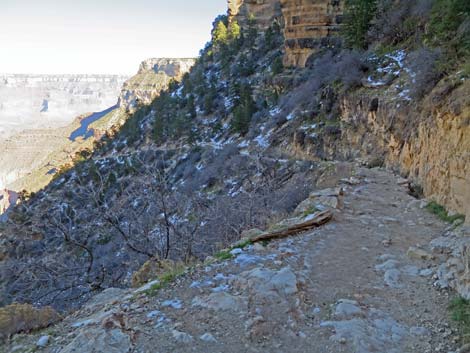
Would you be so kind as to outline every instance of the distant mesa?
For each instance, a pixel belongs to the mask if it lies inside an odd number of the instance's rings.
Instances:
[[[118,105],[123,110],[131,113],[135,111],[140,104],[148,105],[160,94],[161,90],[167,88],[169,84],[172,80],[181,80],[184,74],[190,71],[197,59],[187,58],[180,59],[174,58],[150,58],[141,63],[137,74],[125,82],[122,89]]]
[[[182,77],[184,73],[188,72],[195,63],[195,59],[190,58],[186,59],[166,58],[151,58],[142,62],[139,68],[138,74],[147,73],[152,70],[155,73],[164,73],[168,76],[178,79]]]

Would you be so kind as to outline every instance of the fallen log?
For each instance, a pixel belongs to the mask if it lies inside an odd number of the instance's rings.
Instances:
[[[263,233],[255,236],[250,239],[252,243],[263,241],[284,238],[293,235],[307,231],[312,229],[317,228],[329,222],[333,217],[333,212],[330,210],[325,210],[315,215],[313,218],[301,223],[296,224],[277,231]]]

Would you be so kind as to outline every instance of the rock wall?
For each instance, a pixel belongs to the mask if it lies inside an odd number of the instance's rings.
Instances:
[[[470,82],[466,82],[448,96],[441,95],[448,87],[438,86],[434,91],[422,104],[422,108],[399,103],[384,96],[373,96],[374,92],[361,93],[344,98],[342,102],[342,138],[340,144],[334,136],[330,141],[325,141],[327,146],[326,154],[342,158],[358,157],[383,159],[386,166],[395,169],[422,186],[425,196],[445,206],[452,212],[465,214],[467,223],[470,223]]]
[[[321,46],[325,44],[326,38],[334,35],[338,32],[342,19],[344,0],[228,0],[228,9],[229,21],[236,19],[242,26],[247,26],[249,19],[253,19],[259,30],[264,30],[270,26],[274,20],[279,19],[284,28],[285,48],[284,65],[290,67],[304,67],[310,55]]]
[[[122,88],[119,100],[119,107],[132,113],[139,104],[150,104],[159,94],[161,90],[167,88],[172,79],[181,80],[184,74],[190,71],[195,62],[195,59],[181,59],[159,58],[151,58],[142,62],[140,66],[137,74],[125,82]]]
[[[284,30],[285,40],[285,51],[284,66],[304,67],[309,57],[316,49],[325,44],[325,39],[337,33],[342,20],[344,0],[280,0],[285,26]]]
[[[281,6],[279,0],[228,0],[228,11],[229,21],[236,19],[239,24],[243,27],[248,26],[248,23],[251,17],[259,30],[266,30],[271,25],[273,21],[282,17]]]

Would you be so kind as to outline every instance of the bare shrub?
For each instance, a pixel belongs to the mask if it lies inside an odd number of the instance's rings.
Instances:
[[[376,18],[372,27],[369,32],[369,40],[373,42],[378,42],[384,45],[394,45],[409,39],[411,37],[415,37],[414,40],[417,44],[420,42],[425,30],[425,25],[430,17],[433,1],[426,0],[410,1],[405,1],[385,0],[378,3],[378,9]]]
[[[304,109],[308,107],[311,110],[318,109],[318,105],[321,100],[321,93],[323,88],[329,86],[335,86],[337,93],[344,91],[360,86],[362,77],[369,68],[363,59],[361,54],[354,50],[344,50],[337,54],[332,51],[327,51],[313,60],[310,65],[311,69],[308,76],[307,80],[297,87],[290,93],[282,98],[280,105],[282,108],[281,116],[291,113],[295,109]]]
[[[436,84],[440,79],[442,74],[439,69],[438,62],[441,56],[441,52],[438,50],[434,50],[426,48],[421,48],[409,54],[407,61],[414,75],[410,91],[411,98],[421,99],[434,88]]]

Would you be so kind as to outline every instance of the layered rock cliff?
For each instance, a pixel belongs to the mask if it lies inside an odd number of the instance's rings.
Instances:
[[[265,30],[271,25],[274,20],[278,20],[282,17],[281,8],[279,0],[228,0],[228,9],[229,21],[235,20],[243,27],[247,27],[250,22],[260,30]]]
[[[345,156],[356,150],[360,156],[370,158],[376,156],[383,159],[386,165],[400,172],[422,187],[422,191],[425,196],[445,206],[452,212],[466,215],[466,220],[470,220],[470,83],[467,81],[445,98],[440,95],[446,89],[444,82],[435,89],[424,105],[433,108],[420,111],[413,106],[401,105],[387,97],[382,93],[370,92],[345,98],[342,103],[342,118],[345,128],[343,132],[344,143],[341,148],[341,154]],[[434,103],[444,98],[438,105]]]
[[[285,40],[285,51],[284,66],[304,67],[310,55],[316,50],[325,45],[325,39],[335,35],[338,31],[341,23],[344,4],[344,0],[321,0],[317,1],[305,0],[280,0],[285,26],[284,32]]]
[[[336,35],[341,25],[344,6],[344,0],[323,0],[317,1],[303,0],[228,0],[228,9],[229,21],[237,20],[245,29],[250,21],[260,30],[266,30],[274,21],[278,21],[284,28],[285,46],[284,65],[288,67],[304,67],[311,54],[326,44],[329,38]]]
[[[140,105],[146,105],[151,103],[159,94],[161,90],[167,88],[169,83],[173,80],[180,81],[184,74],[188,72],[195,63],[195,59],[150,58],[142,62],[140,66],[137,74],[125,82],[122,88],[118,103],[120,108],[128,112],[132,112]]]

